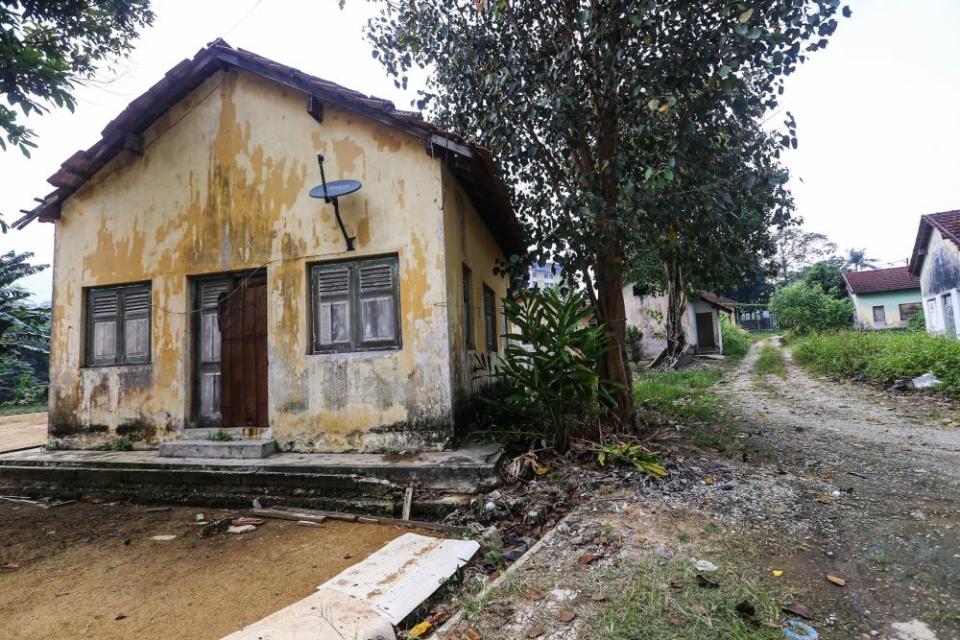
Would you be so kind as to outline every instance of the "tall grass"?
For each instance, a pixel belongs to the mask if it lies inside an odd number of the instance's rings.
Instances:
[[[875,332],[846,330],[837,332],[814,334],[794,339],[791,343],[795,359],[798,363],[818,373],[841,378],[856,378],[863,374],[867,381],[879,384],[889,384],[901,378],[912,378],[930,371],[944,383],[937,390],[955,397],[960,397],[960,341],[918,332],[879,331]]]
[[[749,350],[751,342],[751,338],[750,334],[740,327],[729,322],[725,316],[721,316],[720,321],[723,349],[724,355],[732,359],[740,359],[744,357]]]

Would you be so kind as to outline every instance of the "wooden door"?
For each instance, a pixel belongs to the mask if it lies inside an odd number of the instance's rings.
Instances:
[[[714,333],[713,314],[709,312],[705,313],[696,313],[696,325],[698,341],[698,348],[705,349],[716,348],[716,342]]]
[[[219,327],[221,339],[221,377],[220,410],[222,427],[268,427],[267,392],[267,334],[266,279],[262,275],[241,282],[232,292],[222,298],[219,304]]]

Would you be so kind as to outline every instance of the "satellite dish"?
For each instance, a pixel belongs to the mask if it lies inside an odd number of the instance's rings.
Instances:
[[[356,237],[348,235],[339,210],[338,197],[351,194],[359,190],[362,186],[359,181],[350,179],[333,181],[328,183],[326,180],[323,166],[324,158],[322,154],[318,152],[317,157],[321,174],[322,184],[312,188],[308,195],[314,198],[321,198],[327,203],[333,204],[337,221],[346,243],[348,252],[354,250],[354,243]]]
[[[336,180],[319,185],[313,188],[309,193],[310,197],[317,198],[329,199],[336,198],[353,193],[359,190],[362,186],[359,180]]]

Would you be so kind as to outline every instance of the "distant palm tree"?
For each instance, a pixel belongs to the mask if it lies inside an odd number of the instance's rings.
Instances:
[[[844,270],[860,271],[864,269],[873,269],[877,268],[877,259],[867,258],[865,249],[860,249],[850,248],[844,264]]]

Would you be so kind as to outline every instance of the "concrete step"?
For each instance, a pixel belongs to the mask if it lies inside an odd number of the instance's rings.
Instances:
[[[166,458],[240,459],[260,459],[268,457],[278,451],[275,440],[252,439],[224,441],[207,440],[177,440],[162,442],[159,446],[159,457]]]

